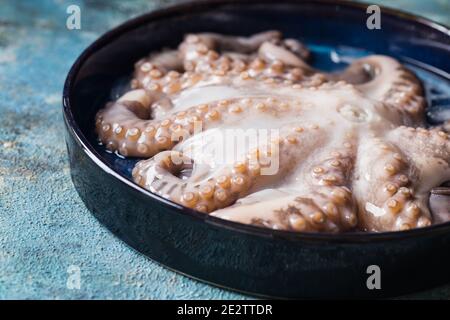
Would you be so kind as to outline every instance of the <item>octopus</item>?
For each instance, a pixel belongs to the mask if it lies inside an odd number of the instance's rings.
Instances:
[[[96,114],[96,130],[99,140],[108,150],[121,156],[141,158],[132,171],[132,179],[143,188],[191,209],[223,219],[275,229],[303,232],[327,232],[338,233],[352,231],[380,232],[412,229],[450,220],[447,193],[444,183],[450,180],[450,134],[441,128],[427,128],[425,121],[426,101],[421,83],[416,76],[398,61],[388,56],[373,55],[355,60],[343,71],[330,73],[317,70],[307,63],[311,55],[307,47],[295,39],[284,39],[279,31],[267,31],[247,37],[232,36],[210,33],[188,34],[177,49],[166,49],[149,55],[136,63],[129,91],[108,104]],[[428,204],[431,190],[442,190],[440,214],[435,217]]]

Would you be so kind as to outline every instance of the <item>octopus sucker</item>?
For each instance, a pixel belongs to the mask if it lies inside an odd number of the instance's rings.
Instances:
[[[425,119],[426,99],[419,79],[398,61],[388,56],[374,55],[355,60],[343,71],[330,73],[317,70],[308,64],[310,53],[306,46],[294,39],[285,39],[279,31],[268,31],[245,37],[208,33],[188,34],[177,48],[152,53],[137,62],[130,85],[132,89],[116,100],[109,102],[96,115],[95,126],[98,137],[105,148],[122,156],[140,158],[132,172],[132,179],[142,187],[189,208],[224,219],[270,228],[300,232],[325,232],[338,233],[359,230],[374,232],[405,230],[424,227],[450,220],[448,205],[450,197],[446,184],[450,179],[450,136],[442,127],[426,128]]]

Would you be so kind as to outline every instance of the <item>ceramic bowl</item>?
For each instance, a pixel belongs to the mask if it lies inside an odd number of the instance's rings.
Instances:
[[[422,18],[382,8],[381,30],[370,30],[366,27],[367,5],[332,1],[234,1],[221,0],[183,4],[152,12],[131,20],[108,32],[86,49],[76,61],[68,74],[64,89],[64,103],[63,110],[66,127],[66,138],[73,182],[82,200],[97,219],[117,236],[133,248],[170,269],[211,284],[261,296],[285,298],[361,297],[384,297],[407,293],[445,283],[450,280],[450,223],[402,232],[331,234],[301,233],[272,230],[223,220],[199,213],[167,200],[140,187],[131,181],[131,170],[138,159],[123,159],[107,152],[97,143],[94,128],[94,115],[114,93],[114,88],[132,73],[134,62],[154,50],[178,45],[185,33],[207,31],[239,35],[246,35],[270,29],[281,30],[286,36],[301,39],[312,49],[314,66],[327,70],[342,69],[347,59],[374,53],[390,55],[401,60],[418,75],[425,84],[430,111],[440,111],[449,100],[450,84],[450,29]],[[380,269],[381,289],[371,289],[366,285],[375,267]],[[436,121],[430,112],[430,121]]]

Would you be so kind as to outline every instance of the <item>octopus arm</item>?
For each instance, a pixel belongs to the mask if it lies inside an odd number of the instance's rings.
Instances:
[[[318,137],[320,130],[316,129],[309,132],[297,131],[293,127],[282,132],[279,137],[271,139],[266,146],[259,144],[258,148],[250,150],[242,159],[234,163],[221,166],[220,170],[214,169],[208,172],[204,179],[197,179],[200,175],[196,173],[196,164],[178,151],[162,153],[151,159],[139,162],[133,172],[133,179],[140,185],[169,199],[202,212],[211,212],[231,205],[237,200],[259,189],[263,189],[275,181],[279,181],[290,173],[307,155],[313,143],[318,141],[310,138]],[[194,168],[191,177],[186,179],[179,178],[179,174],[183,167],[175,163],[180,163],[181,158],[183,163],[189,162]],[[176,160],[172,160],[175,153]]]
[[[382,231],[403,230],[431,225],[432,219],[431,213],[428,207],[429,192],[433,188],[450,179],[449,160],[449,146],[447,137],[445,133],[437,133],[421,128],[419,129],[400,127],[388,133],[384,139],[379,138],[369,139],[365,144],[360,146],[353,189],[357,194],[360,211],[360,220],[362,228],[372,231]]]
[[[354,158],[354,144],[347,141],[339,143],[344,146],[322,154],[315,160],[304,160],[303,166],[308,169],[309,176],[301,176],[295,181],[289,183],[287,188],[271,190],[269,195],[265,190],[252,194],[230,207],[216,211],[213,215],[222,218],[239,222],[265,226],[270,228],[297,231],[340,232],[351,230],[357,226],[356,203],[349,188]]]
[[[404,115],[404,125],[417,125],[422,124],[426,102],[423,96],[423,90],[420,82],[412,72],[407,69],[398,61],[390,57],[379,55],[373,55],[354,61],[344,72],[332,75],[330,79],[342,80],[355,85],[355,87],[363,92],[367,97],[386,104]]]
[[[142,89],[138,89],[127,93],[116,102],[111,104],[97,114],[97,132],[101,141],[112,151],[117,151],[124,156],[151,157],[158,152],[171,149],[181,141],[205,129],[207,130],[212,128],[239,123],[244,118],[250,118],[252,114],[258,113],[267,120],[275,119],[292,111],[286,107],[287,103],[280,101],[268,103],[266,98],[220,100],[205,104],[198,105],[170,115],[161,119],[149,120],[148,113],[152,99],[148,92]]]
[[[272,42],[281,40],[282,34],[278,31],[267,31],[255,34],[248,37],[234,36],[212,33],[202,33],[194,35],[187,35],[185,43],[181,46],[191,43],[200,43],[206,45],[210,49],[216,50],[220,52],[231,51],[245,54],[249,54],[255,52],[260,47],[262,43],[272,41]]]
[[[215,211],[210,215],[233,221],[276,229],[306,232],[320,231],[339,232],[340,228],[336,220],[328,217],[322,212],[321,201],[314,201],[309,197],[291,192],[285,192],[272,189],[253,194],[232,206]]]

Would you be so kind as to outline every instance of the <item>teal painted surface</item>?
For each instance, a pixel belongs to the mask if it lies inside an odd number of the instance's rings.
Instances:
[[[64,140],[60,101],[63,82],[70,66],[82,50],[105,31],[131,17],[141,13],[176,1],[152,1],[148,0],[130,1],[74,1],[58,0],[26,1],[0,0],[0,299],[169,299],[244,299],[248,297],[206,285],[167,270],[132,250],[113,236],[90,215],[77,195],[70,180]],[[428,1],[406,1],[375,1],[371,3],[385,3],[428,16],[443,23],[450,24],[450,2],[446,0]],[[66,30],[66,7],[71,4],[80,4],[82,16],[82,29],[75,31]],[[66,284],[69,276],[68,269],[72,265],[79,266],[81,273],[81,289],[69,290]],[[450,286],[444,286],[434,290],[413,295],[417,297],[450,298]]]

